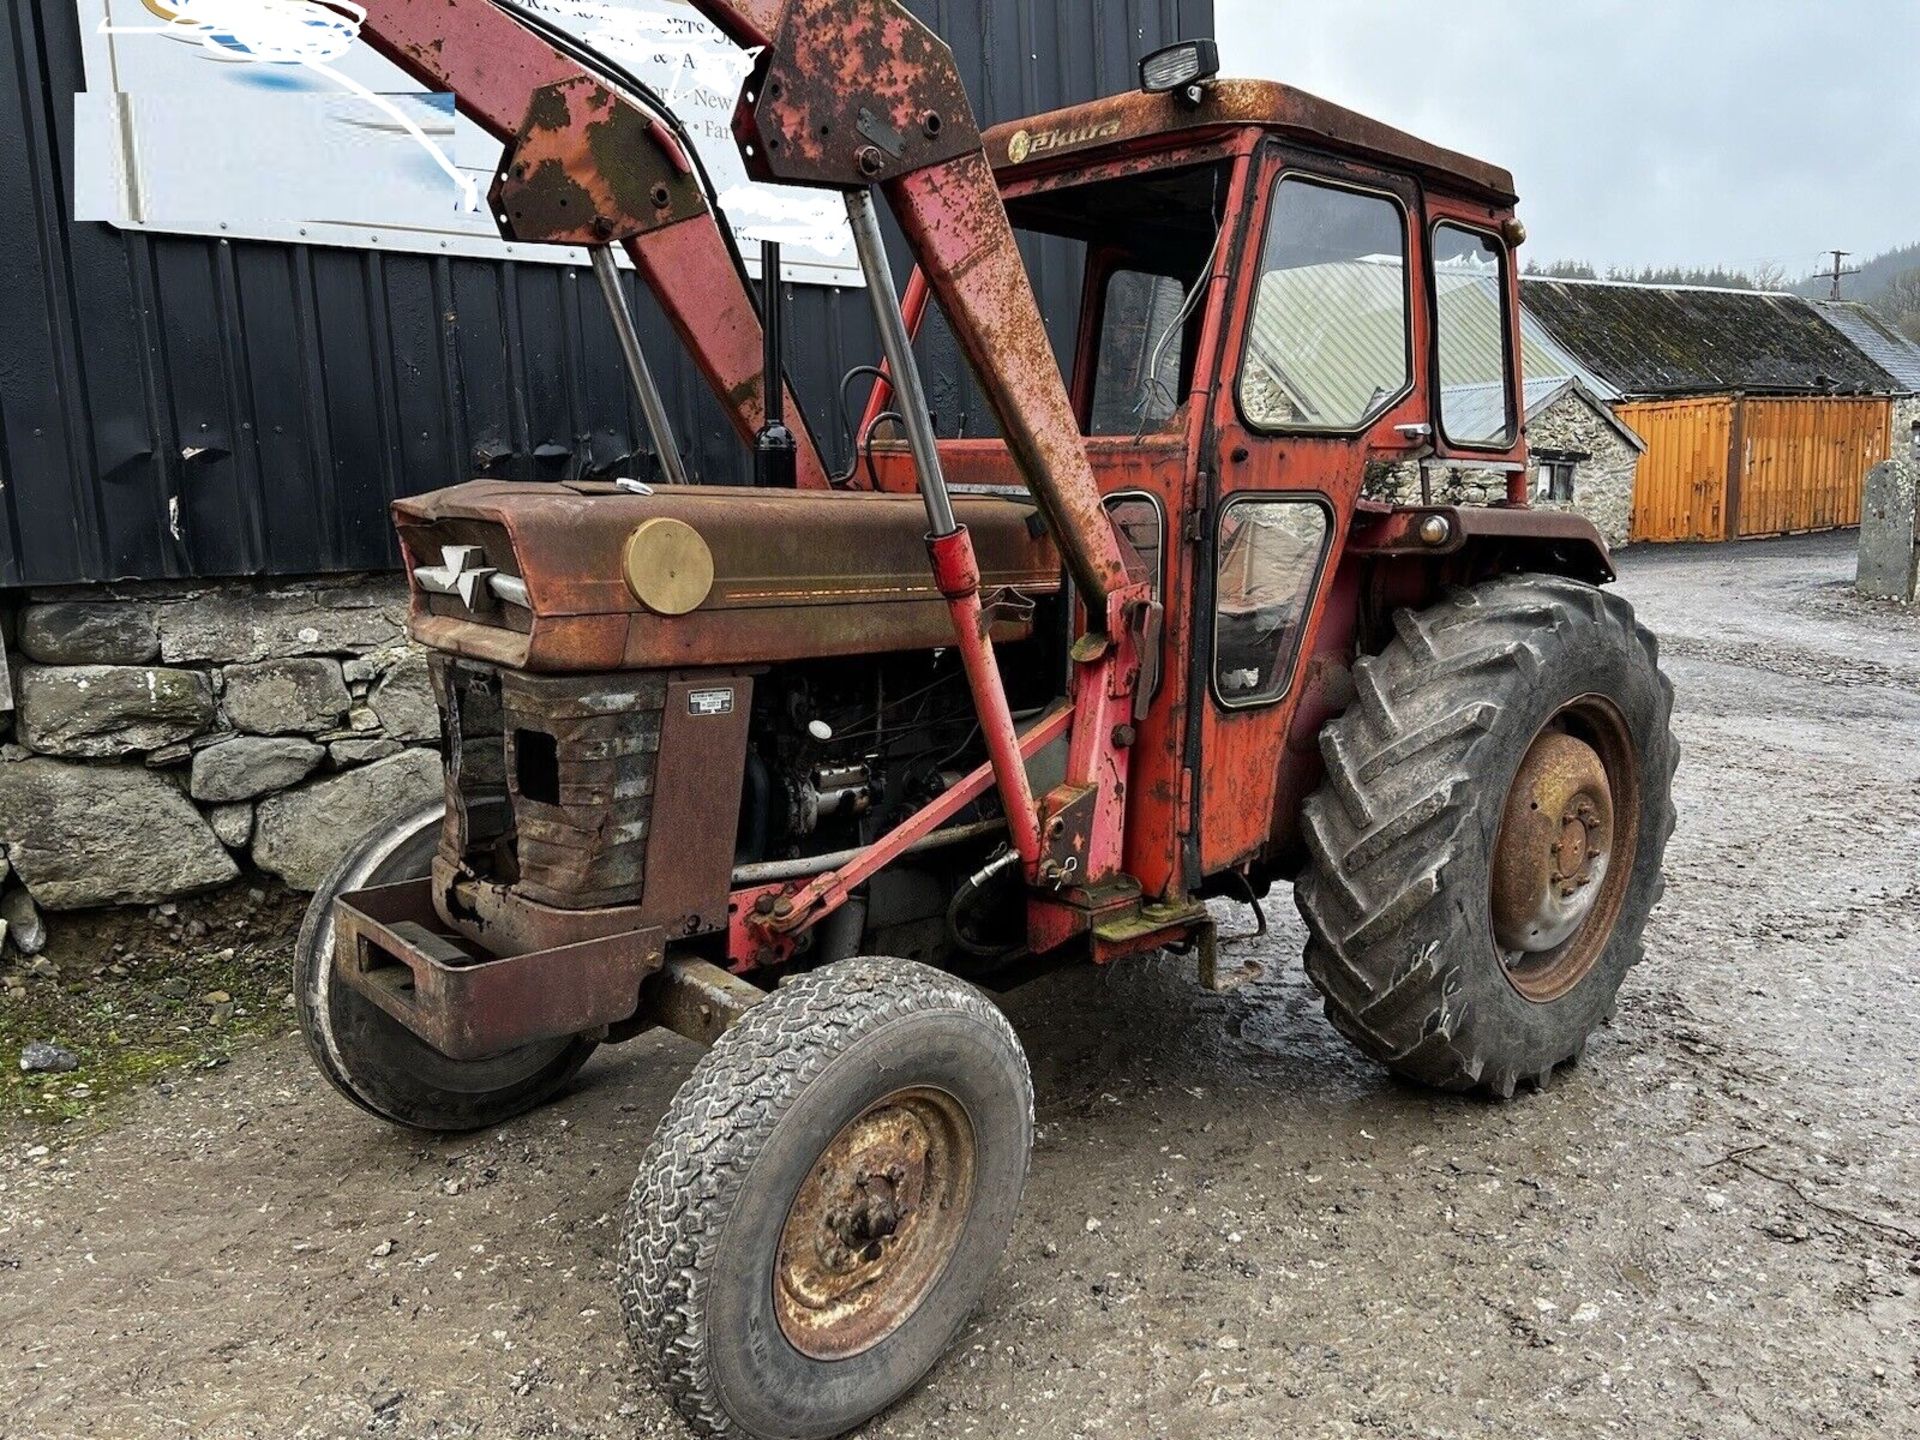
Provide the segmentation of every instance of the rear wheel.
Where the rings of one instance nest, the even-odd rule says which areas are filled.
[[[379,1118],[417,1129],[449,1133],[485,1128],[535,1107],[561,1090],[596,1048],[594,1042],[580,1039],[544,1042],[480,1061],[456,1061],[442,1054],[347,985],[337,982],[334,967],[333,902],[347,892],[426,877],[440,837],[443,809],[435,805],[370,834],[348,850],[312,898],[296,944],[293,989],[302,1033],[317,1068],[342,1095]]]
[[[814,1440],[840,1434],[899,1399],[933,1366],[973,1310],[1004,1251],[1024,1186],[1032,1133],[1032,1090],[1024,1054],[1004,1017],[978,990],[926,966],[897,960],[855,959],[824,967],[784,986],[753,1009],[699,1062],[663,1119],[632,1192],[620,1274],[621,1300],[634,1345],[690,1428],[714,1440]]]
[[[1355,666],[1357,701],[1321,736],[1328,778],[1304,812],[1312,863],[1295,888],[1310,934],[1305,963],[1335,1025],[1361,1048],[1408,1077],[1440,1087],[1509,1096],[1521,1080],[1544,1086],[1555,1066],[1580,1055],[1591,1032],[1611,1011],[1625,972],[1641,958],[1644,921],[1662,891],[1662,856],[1674,823],[1670,784],[1679,751],[1670,731],[1672,688],[1658,670],[1656,642],[1620,596],[1558,577],[1518,576],[1488,582],[1423,612],[1396,615],[1396,640]]]

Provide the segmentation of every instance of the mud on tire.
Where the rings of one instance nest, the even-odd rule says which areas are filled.
[[[1593,1029],[1610,1014],[1624,973],[1642,957],[1645,916],[1662,892],[1662,859],[1675,822],[1670,790],[1679,749],[1669,730],[1673,688],[1658,669],[1656,642],[1619,595],[1554,576],[1512,576],[1464,590],[1426,611],[1396,614],[1396,637],[1381,654],[1356,663],[1356,703],[1321,734],[1327,779],[1304,809],[1311,863],[1296,885],[1296,900],[1310,932],[1305,965],[1333,1024],[1357,1046],[1404,1076],[1440,1088],[1510,1096],[1521,1080],[1543,1086],[1557,1064],[1579,1057]],[[1632,857],[1608,932],[1566,993],[1530,999],[1511,981],[1493,929],[1490,874],[1510,787],[1543,726],[1571,704],[1603,702],[1617,718],[1635,792]]]
[[[619,1263],[619,1292],[630,1336],[644,1365],[694,1433],[710,1439],[837,1436],[894,1402],[923,1377],[971,1314],[1002,1256],[1024,1187],[1032,1134],[1032,1088],[1024,1055],[1005,1017],[975,988],[923,965],[897,960],[855,958],[793,979],[754,1008],[699,1061],[663,1119],[633,1187]],[[794,1335],[782,1297],[801,1202],[838,1140],[905,1089],[955,1102],[964,1112],[973,1145],[968,1203],[952,1207],[951,1244],[910,1307],[876,1338],[858,1334],[834,1356]]]

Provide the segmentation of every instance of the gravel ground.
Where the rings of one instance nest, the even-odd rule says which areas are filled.
[[[1670,888],[1615,1024],[1549,1092],[1501,1106],[1416,1093],[1352,1054],[1326,1023],[1295,961],[1302,936],[1285,893],[1273,897],[1273,934],[1240,953],[1268,962],[1268,979],[1228,999],[1202,994],[1173,960],[1051,977],[1007,999],[1037,1071],[1040,1143],[1013,1251],[975,1324],[925,1385],[865,1433],[890,1437],[1920,1436],[1920,1196],[1920,618],[1851,598],[1851,536],[1627,556],[1622,583],[1664,639],[1684,748]],[[0,1159],[0,1434],[49,1437],[668,1436],[678,1427],[633,1375],[611,1290],[611,1259],[632,1167],[695,1049],[660,1035],[598,1058],[567,1100],[493,1134],[431,1143],[382,1128],[339,1103],[283,1039],[141,1097],[115,1128],[49,1154],[16,1136]]]

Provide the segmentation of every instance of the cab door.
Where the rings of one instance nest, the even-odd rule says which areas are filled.
[[[1216,462],[1200,543],[1194,690],[1200,696],[1199,765],[1194,777],[1197,840],[1188,851],[1201,877],[1252,864],[1270,847],[1277,804],[1297,805],[1297,797],[1284,790],[1287,737],[1305,696],[1326,707],[1315,651],[1349,654],[1355,605],[1335,574],[1356,502],[1369,478],[1431,454],[1421,192],[1413,179],[1271,144],[1262,155],[1255,237],[1237,281],[1215,406]]]

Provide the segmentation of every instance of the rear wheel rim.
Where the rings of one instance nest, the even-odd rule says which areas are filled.
[[[1494,943],[1507,981],[1523,999],[1542,1005],[1564,997],[1592,972],[1612,935],[1623,908],[1637,845],[1640,803],[1637,756],[1625,718],[1611,700],[1592,694],[1564,704],[1535,735],[1510,786],[1492,858],[1490,900]]]
[[[965,1229],[975,1189],[977,1147],[972,1123],[957,1098],[941,1090],[920,1086],[890,1093],[847,1124],[820,1154],[792,1202],[780,1238],[774,1283],[775,1312],[784,1337],[800,1353],[821,1361],[844,1360],[875,1347],[906,1323],[938,1285]]]

